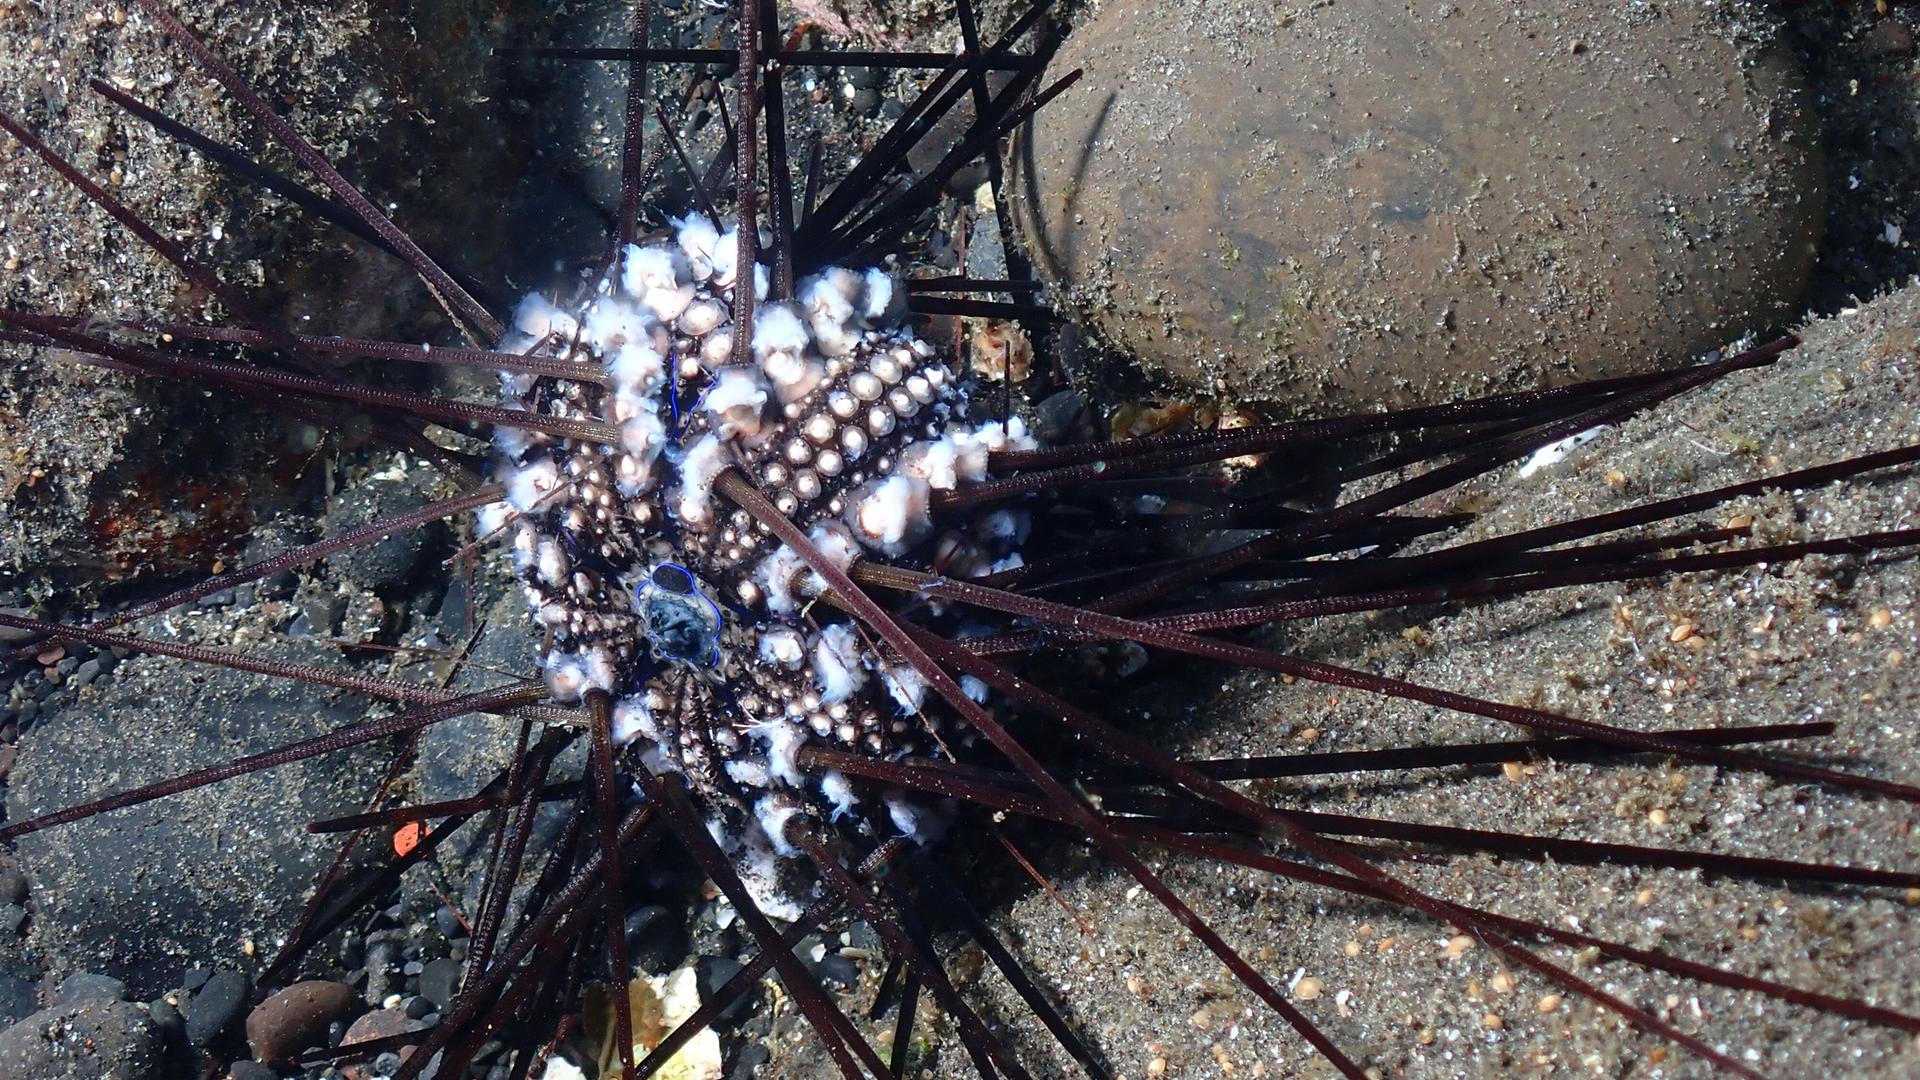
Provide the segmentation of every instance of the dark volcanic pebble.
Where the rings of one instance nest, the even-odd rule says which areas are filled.
[[[205,1046],[229,1027],[239,1015],[251,992],[251,982],[243,973],[223,969],[208,977],[188,1002],[186,1008],[188,1038],[195,1046]]]
[[[0,976],[0,1025],[10,1024],[34,1012],[38,1006],[34,985],[26,980],[11,976]]]
[[[159,1080],[168,1072],[163,1041],[144,1009],[127,1002],[96,999],[44,1009],[0,1032],[0,1077],[23,1080]]]
[[[1759,34],[1732,22],[1760,5],[1581,5],[1403,4],[1372,0],[1300,6],[1289,14],[1250,0],[1120,0],[1075,30],[1053,65],[1088,75],[1038,117],[1021,157],[1032,167],[1016,198],[1034,260],[1094,334],[1191,391],[1273,403],[1278,412],[1347,412],[1667,366],[1788,318],[1809,277],[1824,218],[1823,170],[1805,94],[1784,50],[1750,44]]]
[[[313,980],[294,984],[270,996],[250,1013],[246,1021],[247,1040],[255,1059],[269,1061],[284,1059],[305,1048],[323,1044],[329,1025],[345,1016],[356,1007],[356,995],[352,988],[342,983],[320,980]]]
[[[61,982],[53,1002],[57,1005],[69,1005],[91,1000],[115,1001],[124,999],[127,994],[127,985],[120,980],[107,976],[86,972],[81,972],[69,976]]]
[[[445,957],[428,962],[419,975],[419,994],[443,1011],[450,1005],[459,987],[462,973],[462,964]]]
[[[251,1060],[241,1060],[230,1065],[227,1075],[227,1080],[279,1080],[279,1074],[267,1067]]]

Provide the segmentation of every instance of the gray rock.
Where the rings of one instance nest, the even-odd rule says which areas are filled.
[[[0,1032],[0,1076],[34,1080],[162,1080],[168,1067],[163,1041],[145,1010],[129,1002],[95,1000],[45,1008]]]
[[[205,1046],[227,1029],[240,1014],[251,992],[251,982],[244,974],[231,970],[222,970],[211,975],[186,1003],[186,1037],[194,1046]]]
[[[116,1001],[126,999],[127,985],[120,980],[108,976],[87,972],[80,972],[69,976],[61,982],[54,999],[55,1005],[69,1005],[92,1000]]]
[[[7,1025],[26,1017],[37,1009],[37,996],[33,984],[25,979],[9,976],[0,976],[0,1025]]]
[[[291,926],[315,877],[331,857],[334,840],[305,833],[307,822],[359,809],[378,778],[385,747],[371,745],[235,779],[21,837],[17,848],[22,868],[32,880],[36,906],[30,938],[56,975],[77,970],[97,971],[122,979],[143,999],[168,991],[187,963],[240,966],[251,962],[245,947],[267,948]],[[17,823],[106,794],[201,769],[358,722],[367,715],[359,700],[283,680],[149,657],[124,663],[102,692],[53,710],[24,735],[7,795],[8,819]],[[259,656],[337,665],[331,650],[270,644],[249,650]]]
[[[419,992],[421,996],[443,1011],[451,1004],[459,988],[462,972],[462,964],[445,957],[428,962],[424,967],[419,977]]]

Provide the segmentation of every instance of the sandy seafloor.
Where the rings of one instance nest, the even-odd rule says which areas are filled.
[[[1915,564],[1909,556],[1821,558],[1664,584],[1593,587],[1412,617],[1341,618],[1282,639],[1286,649],[1421,682],[1642,728],[1832,720],[1841,727],[1819,754],[1876,775],[1920,784]],[[1447,960],[1445,927],[1200,860],[1155,858],[1149,862],[1283,987],[1301,972],[1324,985],[1302,1008],[1353,1054],[1390,1076],[1570,1075],[1697,1076],[1705,1066],[1572,998],[1542,1013],[1540,978],[1503,969],[1483,946]],[[1809,324],[1804,346],[1771,369],[1737,375],[1612,431],[1556,468],[1522,481],[1509,469],[1420,509],[1471,507],[1483,515],[1469,535],[1489,534],[1909,443],[1920,435],[1920,290],[1881,279],[1889,295]],[[1920,865],[1915,807],[1652,759],[1631,765],[1453,769],[1371,780],[1275,783],[1263,792],[1281,805],[1331,805],[1342,812],[1755,854],[1908,867]],[[1393,869],[1436,894],[1920,1013],[1920,911],[1896,895],[1738,883],[1693,874],[1462,858]],[[994,920],[1126,1078],[1327,1075],[1328,1068],[1120,875],[1063,846],[1033,849],[1063,899],[1094,932],[1084,935],[1049,897],[1014,880],[998,885]],[[1170,744],[1195,755],[1232,755],[1510,736],[1489,724],[1260,676],[1168,668],[1170,678],[1139,703]],[[1911,1037],[1611,963],[1581,972],[1774,1076],[1920,1075],[1920,1050]],[[34,280],[32,299],[142,306],[174,286],[123,241],[95,248],[75,242],[99,221],[50,185],[7,200],[8,230]],[[129,454],[168,454],[172,436],[127,423],[129,407],[181,409],[177,397],[141,398],[96,374],[64,375],[49,387],[9,366],[9,407],[53,407],[17,434],[32,460],[62,459],[75,476]],[[347,147],[359,122],[387,132],[393,110],[357,106],[335,58],[366,28],[348,18],[289,22],[300,32],[261,38],[242,64],[285,90],[317,68],[301,118],[322,124],[322,145]],[[1901,476],[1741,502],[1700,520],[1752,514],[1758,535],[1777,540],[1913,526],[1920,481]],[[89,11],[56,15],[51,48],[69,64],[108,59],[151,71],[171,61],[110,29],[82,29]],[[47,521],[11,505],[7,560],[22,563],[61,539],[59,514]],[[788,1015],[764,1077],[830,1075]],[[196,223],[195,199],[226,195],[192,163],[167,212],[180,227]],[[3,87],[9,100],[48,94],[45,70],[14,52]],[[1036,1028],[1011,1036],[1047,1076],[1069,1072]],[[98,590],[100,582],[40,568],[12,577],[12,584]],[[933,1076],[972,1075],[952,1038],[930,1064]],[[980,979],[977,992],[1005,1017],[1022,1012],[997,979]],[[227,2],[218,11],[242,16],[278,7]],[[1671,639],[1690,625],[1701,649]],[[10,21],[42,18],[0,3]],[[8,41],[28,22],[0,22]]]

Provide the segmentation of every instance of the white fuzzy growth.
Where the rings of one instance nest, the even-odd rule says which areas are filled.
[[[624,746],[642,737],[652,740],[659,738],[657,725],[641,697],[634,696],[622,699],[616,703],[611,720],[610,738],[617,745]]]
[[[776,719],[754,725],[747,732],[767,746],[767,769],[772,776],[789,785],[797,788],[805,786],[806,776],[797,766],[797,751],[805,744],[806,737],[799,725],[780,719]]]
[[[1572,435],[1539,448],[1522,464],[1517,473],[1518,478],[1525,479],[1564,460],[1577,449],[1594,441],[1609,429],[1607,425],[1601,425]]]
[[[569,561],[557,539],[550,537],[541,538],[537,551],[536,566],[538,575],[541,581],[550,587],[557,588],[564,584],[570,569]]]
[[[720,372],[713,387],[704,397],[703,407],[712,417],[712,429],[720,438],[749,437],[758,433],[762,426],[763,413],[769,394],[758,373],[748,368],[727,368]]]
[[[512,520],[514,512],[512,507],[503,501],[483,505],[475,513],[476,537],[485,538],[495,535]]]
[[[543,295],[532,292],[521,299],[513,314],[513,329],[537,341],[550,335],[570,340],[579,331],[579,325],[573,316],[562,311]]]
[[[913,801],[903,793],[891,792],[883,796],[883,801],[887,808],[890,820],[902,835],[920,844],[925,845],[937,842],[946,832],[948,819]]]
[[[662,245],[627,245],[621,271],[621,287],[626,294],[635,298],[644,298],[649,292],[658,289],[674,290],[689,282],[691,276],[686,257],[675,249]]]
[[[711,255],[712,277],[713,283],[720,288],[730,288],[735,281],[738,261],[738,234],[736,229],[731,229],[719,235],[713,246]]]
[[[712,276],[720,235],[714,222],[703,214],[691,213],[685,217],[674,219],[677,242],[689,265],[691,274],[698,280],[704,280]]]
[[[592,685],[587,668],[579,654],[554,652],[542,664],[550,695],[557,701],[564,703],[576,703]]]
[[[928,686],[926,679],[911,666],[903,664],[885,668],[882,673],[882,677],[891,696],[903,714],[914,714],[920,711],[926,697]]]
[[[840,623],[825,627],[814,646],[814,672],[821,689],[821,700],[828,704],[836,704],[847,700],[864,685],[866,677],[862,664],[861,643],[851,624]]]
[[[782,857],[794,857],[800,853],[787,839],[787,827],[796,816],[803,816],[803,809],[790,798],[776,795],[763,798],[755,802],[755,814],[762,832],[771,844],[775,852]]]
[[[649,469],[665,444],[666,438],[664,424],[656,412],[649,411],[641,413],[621,424],[620,445],[623,452],[635,458],[644,469]]]
[[[821,776],[820,787],[822,795],[834,808],[832,818],[837,821],[841,816],[850,814],[858,803],[858,797],[851,783],[839,772],[830,771]]]
[[[760,361],[763,370],[783,403],[797,402],[809,394],[825,379],[825,366],[801,352],[778,350],[765,354]]]
[[[774,627],[759,635],[758,651],[761,658],[769,664],[796,671],[805,658],[805,642],[798,632],[786,627]]]
[[[648,342],[645,337],[627,343],[618,348],[608,366],[608,373],[617,392],[650,398],[664,385],[666,377],[666,361]]]
[[[815,526],[809,533],[809,538],[835,568],[844,571],[860,556],[861,551],[851,532],[837,522],[828,521]],[[820,581],[819,587],[826,587],[824,581]]]
[[[924,478],[896,475],[865,488],[848,507],[847,518],[860,542],[883,554],[897,557],[924,537],[932,525],[929,502],[931,489]]]
[[[855,312],[854,302],[860,287],[860,278],[852,272],[839,268],[830,268],[822,273],[803,280],[796,292],[810,319],[824,318],[843,324],[853,320]]]
[[[879,268],[869,268],[865,274],[865,294],[862,314],[870,324],[893,321],[895,314],[893,308],[897,293],[893,278]]]
[[[792,403],[808,395],[825,377],[824,367],[810,356],[811,334],[791,304],[773,304],[760,309],[755,313],[752,351],[782,401]]]
[[[790,547],[782,545],[756,568],[755,579],[762,587],[769,610],[781,615],[795,614],[807,597],[818,594],[826,589],[826,582],[818,573],[810,570],[804,558]],[[838,522],[828,521],[815,526],[808,537],[834,567],[843,571],[859,557],[862,549],[848,529]]]
[[[587,312],[584,327],[586,341],[599,353],[605,355],[624,345],[649,343],[653,321],[646,313],[615,296],[598,299]]]
[[[772,786],[772,782],[764,764],[750,760],[736,758],[727,762],[724,766],[724,770],[735,783],[745,787],[760,788],[764,789]]]
[[[587,1080],[584,1071],[557,1054],[548,1058],[539,1080]]]
[[[782,878],[776,857],[767,844],[756,840],[748,844],[736,864],[742,883],[749,895],[749,899],[760,912],[768,917],[791,922],[803,917],[804,910],[794,898],[793,891]]]
[[[982,541],[1004,547],[1018,546],[1026,541],[1031,531],[1031,517],[1025,510],[1000,509],[983,516],[974,527],[975,535]]]
[[[754,580],[761,587],[768,609],[778,615],[791,615],[799,610],[801,598],[794,593],[798,575],[804,571],[806,564],[798,553],[786,545],[782,545],[761,562],[755,572]]]
[[[718,301],[710,299],[700,299],[693,302],[679,317],[677,327],[683,333],[692,337],[702,337],[718,327],[726,318],[726,311]]]
[[[987,683],[972,675],[962,675],[959,681],[959,686],[968,698],[979,704],[984,704],[988,701],[991,691]]]
[[[976,438],[994,452],[1017,450],[1021,451],[1038,449],[1039,441],[1030,434],[1024,420],[1017,416],[1009,419],[1004,425],[998,421],[987,422],[974,433]]]
[[[711,527],[714,521],[712,485],[715,479],[730,463],[725,443],[710,433],[701,438],[687,454],[681,465],[681,482],[676,501],[679,516],[686,526],[703,531]]]
[[[861,280],[858,275],[840,268],[833,268],[801,283],[799,296],[819,352],[827,356],[840,356],[851,352],[860,340],[860,330],[854,323],[856,311],[853,302],[859,290]]]
[[[507,499],[514,509],[523,513],[530,512],[560,484],[560,473],[557,465],[549,459],[542,458],[515,469],[507,481]]]
[[[960,446],[954,438],[944,436],[930,443],[915,443],[903,453],[895,473],[924,480],[933,490],[950,490],[958,485],[958,465],[961,452]]]

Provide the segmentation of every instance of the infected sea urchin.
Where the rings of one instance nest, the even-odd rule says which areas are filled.
[[[769,5],[743,4],[729,49],[572,50],[632,65],[622,196],[610,255],[504,318],[409,239],[156,0],[130,20],[156,24],[333,193],[297,200],[398,255],[485,350],[295,336],[97,187],[87,192],[223,304],[238,326],[103,327],[79,312],[0,311],[16,341],[239,394],[320,422],[366,416],[378,438],[439,464],[460,490],[427,507],[238,569],[82,626],[0,614],[0,625],[39,639],[157,653],[338,687],[405,707],[285,748],[8,824],[7,839],[285,762],[416,734],[468,711],[518,719],[518,752],[486,788],[456,802],[390,804],[405,750],[362,814],[321,824],[350,834],[431,823],[424,840],[359,873],[343,852],[260,980],[268,990],[319,960],[315,947],[481,814],[491,819],[486,878],[472,893],[464,981],[434,1027],[277,1060],[317,1068],[409,1049],[394,1075],[572,1075],[548,1056],[602,979],[627,996],[631,873],[682,849],[730,902],[757,953],[637,1063],[629,1008],[612,1005],[598,1064],[650,1076],[694,1033],[772,972],[838,1074],[1149,1075],[1174,1067],[1361,1076],[1369,1066],[1449,1074],[1645,1053],[1654,1067],[1792,1074],[1815,1056],[1897,1069],[1920,1020],[1853,989],[1840,971],[1800,979],[1744,973],[1745,929],[1690,957],[1606,910],[1610,890],[1692,871],[1769,926],[1825,889],[1842,910],[1891,914],[1884,890],[1920,888],[1909,851],[1832,838],[1850,865],[1749,855],[1742,826],[1783,812],[1909,828],[1916,791],[1901,761],[1863,762],[1886,779],[1740,746],[1833,733],[1831,722],[1779,725],[1731,712],[1602,723],[1616,695],[1516,705],[1449,689],[1411,658],[1341,666],[1310,646],[1331,617],[1717,571],[1666,634],[1669,703],[1683,704],[1716,579],[1772,588],[1757,567],[1911,547],[1913,531],[1799,536],[1784,496],[1875,472],[1907,483],[1913,443],[1820,465],[1779,461],[1715,489],[1617,503],[1544,526],[1501,530],[1431,501],[1540,449],[1778,360],[1791,339],[1674,373],[1321,421],[1044,446],[946,356],[913,312],[1017,313],[1015,301],[930,299],[880,264],[956,175],[1070,79],[1041,90],[1033,10],[989,44],[964,2],[958,55],[816,54],[785,39]],[[117,628],[201,597],[471,510],[479,544],[505,540],[541,631],[539,674],[470,692],[178,643]],[[1080,687],[1064,676],[1104,657],[1129,670],[1139,648],[1240,673],[1382,699],[1364,720],[1407,735],[1370,744],[1354,723],[1331,751],[1304,730],[1341,704],[1284,718],[1292,745],[1273,751],[1267,714],[1222,748],[1178,750],[1112,699],[1110,669]],[[1051,835],[1089,846],[1132,890],[1096,936],[1023,933],[1012,944],[926,845],[954,821],[1017,852]],[[1686,803],[1671,785],[1649,808],[1627,754],[1657,755],[1662,773],[1743,803],[1720,851],[1625,841],[1577,790],[1559,827],[1520,830],[1445,813],[1476,765],[1510,762],[1517,791],[1536,767],[1589,778],[1638,817]],[[935,72],[890,131],[825,195],[795,194],[786,147],[784,79],[807,62],[925,65]],[[1307,971],[1309,936],[1351,922],[1356,956],[1438,936],[1447,963],[1484,950],[1486,982],[1401,970],[1417,986],[1458,986],[1480,1030],[1505,1030],[1497,999],[1534,985],[1540,1028],[1512,1021],[1526,1058],[1442,1020],[1460,1009],[1415,996],[1404,1019]],[[649,64],[737,62],[738,86],[712,169],[670,138],[694,203],[650,235],[640,228]],[[873,1017],[852,1019],[794,946],[852,910],[887,963]],[[346,382],[321,365],[335,352],[501,371],[502,399],[478,403]],[[973,115],[931,169],[902,177],[908,158],[964,103]],[[1752,1007],[1837,1040],[1827,1047],[1723,1022]],[[1109,1004],[1158,995],[1178,1020],[1141,1031]],[[0,125],[72,183],[91,183],[25,124]],[[1205,671],[1134,692],[1191,703]],[[960,979],[953,942],[990,960],[1000,978]],[[1554,1043],[1562,1020],[1642,1034]],[[1487,742],[1459,720],[1526,728],[1534,742]],[[565,781],[561,753],[586,734],[585,784]],[[1020,282],[943,281],[950,291],[1025,295]],[[919,1036],[921,990],[937,1004],[939,1048]],[[1287,777],[1358,774],[1337,797]],[[1099,874],[1073,874],[1056,892],[1074,910]],[[1621,601],[1620,632],[1641,649],[1648,624]],[[557,835],[535,833],[546,802],[569,808]],[[1698,515],[1733,503],[1745,518],[1702,525]],[[1344,493],[1331,509],[1304,509],[1331,481]],[[718,187],[730,167],[736,190],[723,227]],[[1911,343],[1894,343],[1881,366],[1912,363]],[[1308,482],[1288,462],[1335,462]],[[1019,817],[1065,828],[1015,833]],[[1552,884],[1515,898],[1515,880]]]

